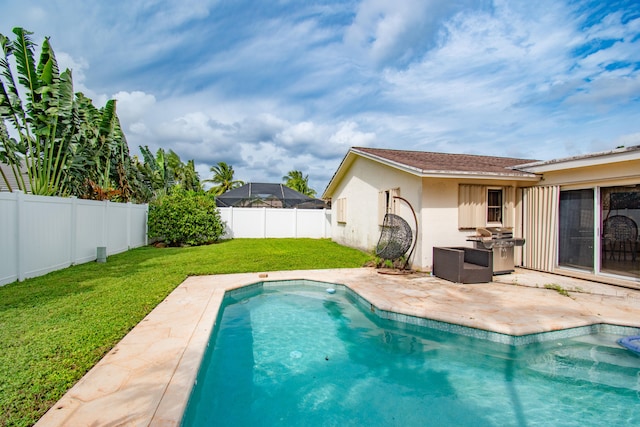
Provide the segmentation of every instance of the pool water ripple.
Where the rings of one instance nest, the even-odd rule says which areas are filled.
[[[616,335],[600,334],[593,343],[583,339],[565,338],[521,346],[508,345],[428,328],[407,328],[398,322],[382,319],[364,310],[343,290],[328,295],[323,289],[303,286],[287,286],[280,289],[273,287],[234,303],[230,300],[222,310],[183,420],[183,426],[226,425],[232,426],[273,425],[340,426],[425,426],[495,426],[552,425],[557,426],[640,425],[639,392],[640,358],[615,346]]]

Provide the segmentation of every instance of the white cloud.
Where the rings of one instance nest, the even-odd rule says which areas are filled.
[[[640,145],[640,132],[637,133],[622,135],[615,140],[615,146],[622,146],[627,147]]]
[[[566,102],[569,105],[573,104],[588,108],[595,108],[598,113],[626,104],[640,96],[640,80],[637,75],[629,77],[613,78],[602,77],[588,85],[581,91],[575,93],[568,96]]]
[[[140,122],[145,116],[154,106],[156,102],[155,96],[140,91],[126,92],[122,91],[115,94],[113,97],[117,102],[117,110],[118,116],[123,124],[127,124],[134,125]]]
[[[334,145],[334,149],[346,153],[350,147],[355,146],[365,147],[371,145],[376,139],[375,133],[371,132],[362,132],[358,131],[358,124],[352,121],[347,121],[339,124],[337,129],[329,139],[330,144]]]
[[[280,180],[291,168],[304,171],[320,192],[350,146],[382,146],[390,148],[498,154],[545,159],[575,154],[578,150],[609,149],[626,141],[637,141],[639,104],[640,18],[632,18],[638,2],[600,3],[596,15],[590,2],[547,0],[520,2],[505,0],[381,0],[305,2],[235,2],[163,0],[94,2],[31,0],[26,7],[21,0],[5,0],[0,18],[0,33],[9,34],[13,19],[34,32],[34,42],[49,34],[61,67],[73,68],[75,88],[84,92],[100,108],[114,92],[120,117],[133,153],[138,145],[175,150],[185,161],[194,158],[202,174],[220,160],[233,164],[241,179]]]
[[[459,0],[437,0],[433,1],[413,0],[398,0],[391,2],[384,0],[364,0],[358,5],[357,13],[352,25],[347,30],[344,37],[346,45],[361,52],[376,65],[390,65],[391,61],[405,63],[436,43],[436,37],[442,21],[448,19],[456,13],[466,8],[481,9],[485,2],[478,2]]]

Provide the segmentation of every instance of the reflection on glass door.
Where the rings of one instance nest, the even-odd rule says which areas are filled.
[[[594,189],[584,189],[582,190],[560,191],[559,222],[559,242],[558,253],[559,265],[574,268],[587,269],[593,271],[594,267]]]
[[[640,185],[619,187],[607,187],[601,189],[601,271],[613,274],[640,278],[640,241],[638,237],[638,223],[640,223]]]

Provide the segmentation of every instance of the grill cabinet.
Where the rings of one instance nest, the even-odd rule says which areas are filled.
[[[480,228],[476,229],[476,235],[470,236],[466,240],[474,242],[475,249],[488,249],[493,251],[493,275],[506,274],[513,272],[515,268],[514,263],[514,247],[524,245],[525,240],[521,238],[514,238],[512,228],[498,227],[488,227],[486,228]]]

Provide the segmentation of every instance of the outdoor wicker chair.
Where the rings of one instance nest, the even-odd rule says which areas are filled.
[[[432,271],[434,276],[457,283],[487,283],[492,281],[493,273],[493,253],[491,250],[470,248],[471,247],[433,247],[433,267]]]
[[[628,253],[631,255],[632,261],[636,261],[636,247],[638,244],[638,228],[636,222],[632,219],[626,216],[620,215],[615,215],[610,217],[604,222],[603,233],[605,253],[609,251],[609,260],[626,261]]]

